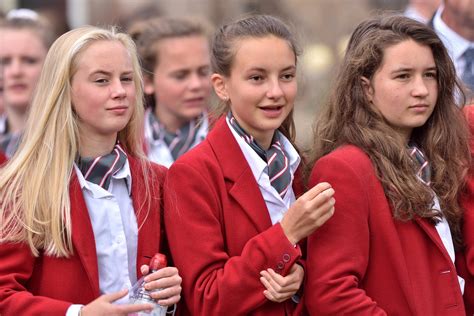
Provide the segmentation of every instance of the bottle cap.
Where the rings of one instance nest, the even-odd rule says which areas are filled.
[[[153,272],[154,271],[158,270],[167,266],[167,260],[165,255],[160,253],[157,253],[151,258],[150,263],[150,268]]]

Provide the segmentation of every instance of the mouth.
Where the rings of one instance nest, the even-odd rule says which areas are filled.
[[[128,106],[117,106],[109,108],[108,108],[105,110],[112,112],[116,114],[123,114],[128,110]]]

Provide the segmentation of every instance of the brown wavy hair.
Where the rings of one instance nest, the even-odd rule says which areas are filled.
[[[455,69],[446,49],[434,31],[423,24],[402,16],[390,15],[382,15],[367,20],[358,25],[351,37],[344,58],[328,99],[319,118],[316,122],[310,164],[344,144],[351,144],[360,148],[370,157],[387,197],[391,204],[394,218],[405,221],[410,220],[417,216],[427,219],[434,223],[438,222],[441,215],[445,216],[449,223],[456,248],[462,244],[461,227],[462,210],[458,202],[458,197],[465,182],[465,178],[470,162],[469,148],[468,144],[469,134],[466,120],[462,112],[462,105],[456,103],[457,95],[464,101],[460,84],[455,73]],[[366,96],[361,77],[371,80],[382,63],[385,49],[406,40],[413,40],[419,44],[430,47],[435,61],[437,72],[438,98],[433,112],[425,124],[413,130],[410,141],[416,143],[427,156],[432,168],[431,187],[426,186],[416,178],[414,164],[408,153],[406,144],[396,137],[397,133],[378,112],[372,108]],[[433,190],[439,199],[443,214],[433,209]]]

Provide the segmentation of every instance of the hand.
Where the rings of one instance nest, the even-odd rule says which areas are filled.
[[[102,295],[98,298],[90,303],[84,306],[81,311],[81,316],[96,316],[117,315],[121,315],[125,316],[131,313],[136,313],[142,311],[150,311],[153,309],[153,305],[149,304],[118,304],[114,305],[113,302],[127,295],[128,290],[122,290],[114,293]]]
[[[334,191],[329,183],[322,182],[312,188],[296,200],[291,206],[282,219],[280,223],[285,234],[291,243],[295,245],[302,239],[309,235],[324,224],[334,213],[334,208],[335,200],[333,197]]]
[[[291,269],[288,275],[284,277],[277,273],[272,269],[268,269],[260,272],[260,280],[266,289],[263,293],[267,299],[271,301],[280,303],[292,297],[299,289],[303,281],[304,275],[304,269],[298,264],[294,264]]]
[[[169,306],[178,303],[181,297],[181,286],[182,278],[179,276],[178,269],[174,267],[165,267],[158,270],[148,275],[149,269],[148,265],[142,265],[141,270],[142,274],[147,276],[144,278],[145,282],[145,289],[152,291],[158,289],[161,291],[156,291],[151,293],[151,297],[156,300],[162,306]]]

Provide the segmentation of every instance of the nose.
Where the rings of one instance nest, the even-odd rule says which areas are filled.
[[[269,82],[268,84],[267,97],[271,99],[277,99],[283,96],[283,90],[282,90],[280,81],[277,79],[272,79],[267,82]]]
[[[413,81],[412,95],[416,97],[424,97],[428,95],[429,91],[427,84],[424,79],[423,76],[416,76],[414,82]]]
[[[126,90],[120,80],[117,80],[111,87],[111,92],[112,98],[116,99],[116,98],[120,99],[126,97]]]
[[[206,84],[209,82],[210,84],[210,79],[206,77],[201,76],[198,74],[194,74],[190,76],[190,80],[189,85],[190,89],[194,90],[196,89],[200,89]]]
[[[13,58],[9,63],[5,65],[3,71],[6,78],[8,75],[13,76],[18,76],[22,74],[23,68],[21,61],[16,58]]]

